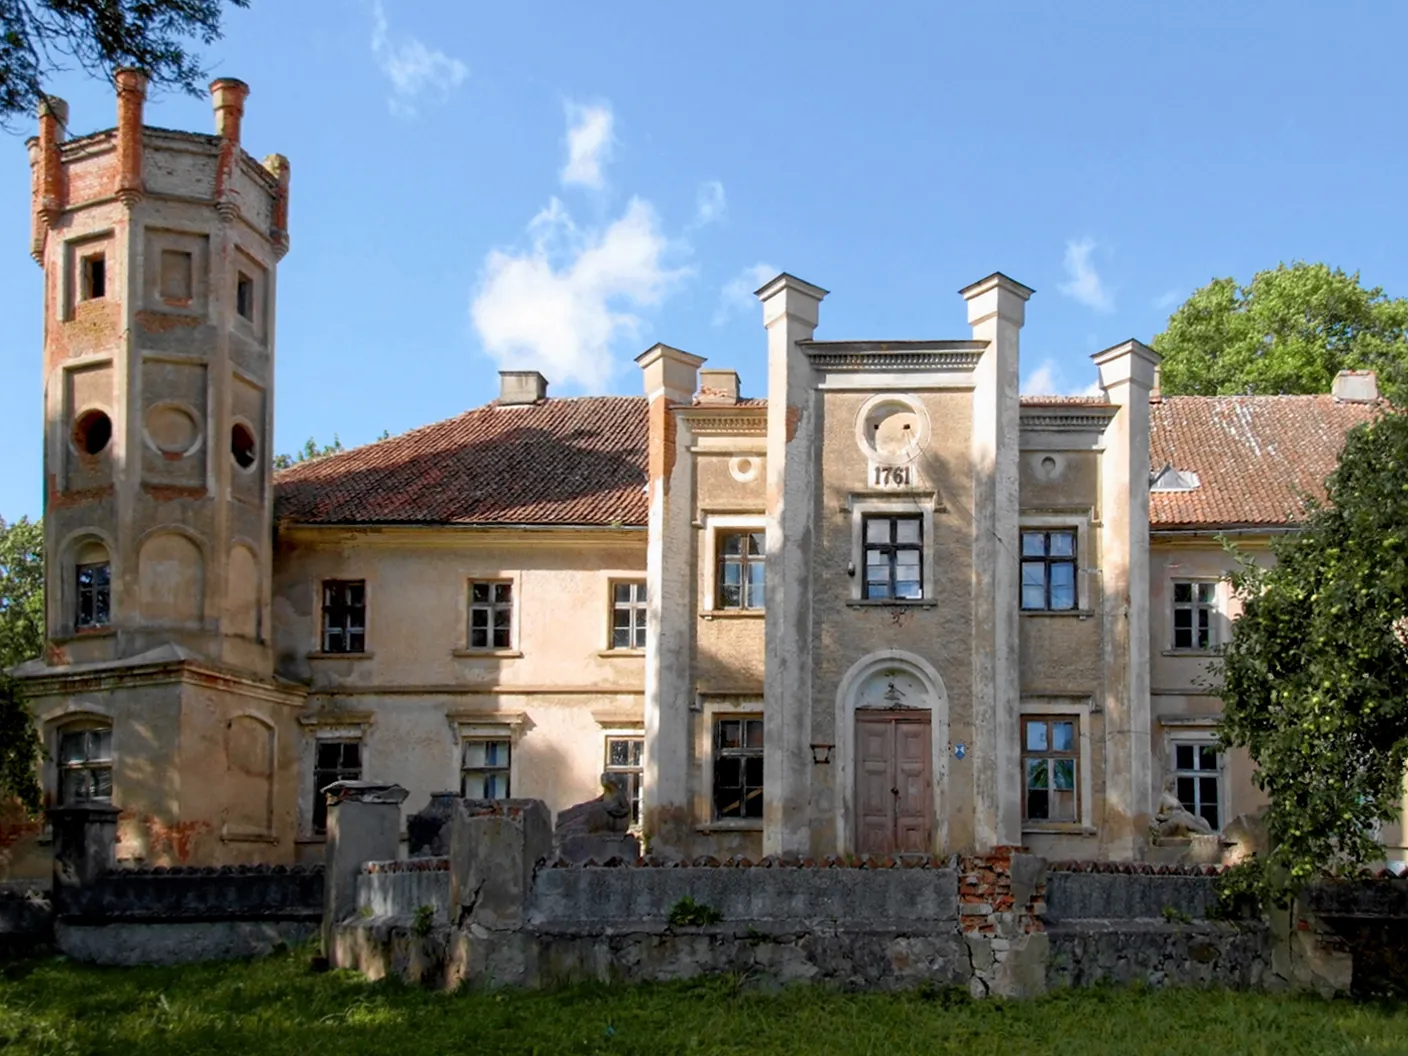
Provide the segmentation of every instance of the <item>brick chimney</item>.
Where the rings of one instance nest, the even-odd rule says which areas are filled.
[[[542,374],[536,371],[500,371],[500,393],[497,403],[502,406],[531,405],[547,398],[547,381]]]
[[[143,71],[128,67],[117,70],[114,77],[116,83],[118,108],[117,141],[118,162],[116,196],[128,206],[141,197],[144,189],[143,176],[143,108],[149,79]]]
[[[247,97],[250,91],[249,86],[243,81],[233,78],[220,78],[212,82],[209,87],[216,119],[216,131],[221,138],[230,140],[236,143],[240,142],[241,122]]]
[[[739,376],[735,371],[723,369],[700,369],[699,374],[699,389],[697,401],[700,404],[715,405],[737,405],[739,398],[740,387]]]
[[[1331,393],[1336,401],[1350,403],[1375,403],[1379,398],[1376,373],[1370,370],[1354,371],[1345,370],[1337,373],[1333,381]]]

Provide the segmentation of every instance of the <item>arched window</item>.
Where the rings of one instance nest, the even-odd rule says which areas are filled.
[[[74,565],[75,579],[73,625],[78,628],[107,626],[111,617],[111,571],[108,551],[102,543],[88,540],[75,550]]]
[[[58,799],[61,806],[87,802],[110,802],[112,795],[113,760],[111,726],[94,723],[77,723],[59,728],[57,760],[58,780]]]

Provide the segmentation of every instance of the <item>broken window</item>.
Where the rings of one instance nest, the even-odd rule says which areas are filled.
[[[1075,716],[1047,717],[1023,717],[1023,740],[1022,763],[1024,779],[1023,811],[1025,819],[1033,821],[1074,823],[1079,819],[1078,786],[1078,720]]]
[[[639,824],[641,816],[642,765],[644,738],[637,736],[608,736],[606,740],[606,757],[605,768],[608,772],[620,774],[624,777],[631,806],[631,821],[633,825]]]
[[[253,323],[255,317],[254,294],[254,283],[252,278],[240,271],[237,278],[236,297],[236,308],[238,315]]]
[[[507,739],[472,738],[462,741],[461,790],[463,797],[470,799],[506,799],[510,797],[511,741]]]
[[[1216,582],[1175,581],[1173,585],[1173,649],[1210,650],[1216,645],[1215,618],[1217,609]]]
[[[760,610],[764,607],[765,564],[766,546],[764,531],[727,531],[720,533],[718,541],[718,578],[717,607],[721,609]]]
[[[863,597],[869,599],[917,600],[923,597],[922,565],[923,561],[922,519],[916,515],[900,516],[866,516],[863,521],[865,566]]]
[[[81,628],[106,626],[110,621],[110,564],[105,561],[76,565],[76,601],[75,626]]]
[[[755,717],[716,718],[714,725],[713,791],[714,815],[715,819],[761,819],[763,811],[763,718]]]
[[[60,732],[57,760],[59,780],[59,804],[64,805],[95,801],[110,801],[112,797],[113,760],[112,749],[112,731],[110,727],[66,728]]]
[[[1177,796],[1185,810],[1205,819],[1214,831],[1220,830],[1221,776],[1220,758],[1215,744],[1208,742],[1174,742],[1174,771]]]
[[[508,581],[483,581],[470,583],[470,610],[469,649],[512,649],[512,618],[513,598],[512,583]]]
[[[314,770],[312,816],[313,833],[326,833],[328,804],[325,789],[336,781],[358,781],[362,779],[362,760],[361,741],[354,739],[328,740],[317,741]]]
[[[617,582],[612,584],[613,597],[611,649],[644,649],[647,623],[647,594],[645,581]]]
[[[106,292],[106,279],[105,254],[98,253],[82,257],[80,271],[80,300],[85,301],[105,298]]]
[[[1022,531],[1021,536],[1021,609],[1028,610],[1068,611],[1075,609],[1077,604],[1076,577],[1076,532],[1072,529],[1047,531]]]
[[[328,580],[323,582],[323,623],[322,652],[327,653],[365,653],[365,630],[366,600],[365,581]]]

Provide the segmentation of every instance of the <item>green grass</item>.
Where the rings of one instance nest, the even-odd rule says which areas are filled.
[[[936,1053],[1100,1056],[1104,1054],[1408,1054],[1408,1008],[1323,1001],[1312,998],[1205,991],[1082,991],[1022,1002],[972,1002],[951,993],[843,994],[802,987],[768,993],[736,978],[640,987],[583,986],[553,991],[432,993],[387,983],[369,984],[347,971],[313,975],[305,952],[255,962],[140,969],[101,969],[49,958],[24,961],[0,968],[0,1054],[212,1054],[324,1056],[514,1053],[737,1053],[758,1056],[793,1053],[874,1054]]]

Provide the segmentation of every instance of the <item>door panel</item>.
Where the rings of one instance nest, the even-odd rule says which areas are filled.
[[[909,711],[857,711],[856,716],[856,757],[857,853],[873,855],[931,852],[932,834],[931,747],[929,714],[925,712]]]
[[[858,720],[857,727],[857,757],[858,853],[887,855],[892,853],[893,830],[892,813],[893,734],[889,723]]]
[[[930,722],[897,721],[893,724],[896,744],[896,784],[900,794],[896,797],[895,848],[897,853],[928,853],[931,849],[931,818],[933,798],[930,789],[931,758]]]

